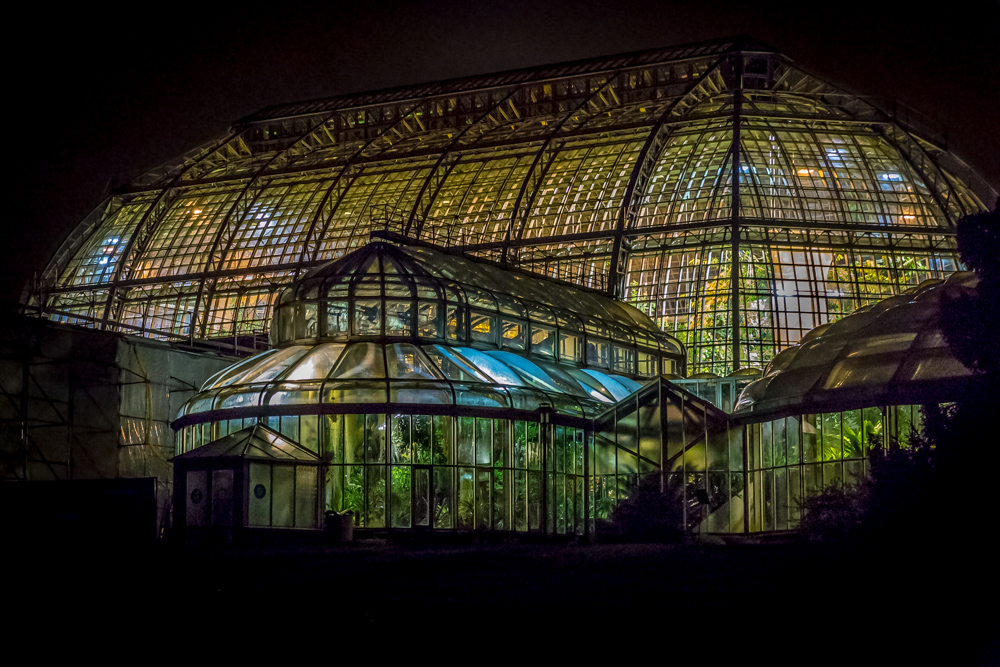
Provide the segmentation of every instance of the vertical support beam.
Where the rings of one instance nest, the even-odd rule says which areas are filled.
[[[541,449],[541,470],[540,491],[542,496],[540,521],[542,534],[546,536],[549,532],[548,517],[549,510],[548,465],[547,451],[552,440],[551,423],[552,407],[544,403],[539,410],[539,445]]]
[[[584,439],[582,444],[584,453],[583,470],[583,476],[584,480],[583,487],[584,491],[583,504],[584,540],[588,542],[591,538],[590,517],[590,507],[591,495],[593,491],[591,485],[591,475],[590,462],[594,436],[593,424],[593,420],[587,420],[583,430],[584,432]]]
[[[738,427],[741,438],[742,469],[743,479],[743,498],[744,534],[750,533],[750,497],[749,499],[751,474],[748,468],[749,464],[748,447],[749,447],[748,428],[745,424]],[[730,431],[730,437],[732,437],[732,431]]]
[[[742,88],[743,57],[740,52],[732,55],[735,84],[733,114],[733,138],[731,147],[732,177],[731,239],[731,306],[732,350],[733,372],[741,369],[741,343],[739,318],[740,314],[739,302],[740,296],[740,186],[741,164],[741,138],[740,133],[743,95]]]

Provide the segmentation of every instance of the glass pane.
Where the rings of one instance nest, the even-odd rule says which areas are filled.
[[[325,490],[326,496],[325,509],[340,512],[344,511],[346,508],[344,500],[344,467],[337,465],[328,467],[325,476]]]
[[[296,466],[295,509],[295,527],[300,528],[317,528],[317,511],[318,499],[317,484],[318,468],[310,466]]]
[[[391,528],[410,528],[411,483],[411,468],[407,466],[391,466]]]
[[[540,472],[528,472],[528,529],[531,531],[537,531],[541,530],[541,515],[542,505]]]
[[[457,528],[460,530],[470,530],[474,529],[475,502],[475,487],[474,478],[475,472],[474,468],[463,467],[458,469],[459,482],[458,515]]]
[[[556,333],[554,328],[538,325],[531,323],[531,346],[530,350],[533,354],[537,354],[547,356],[554,356],[555,350],[555,343]]]
[[[492,456],[492,420],[488,419],[476,418],[476,428],[475,438],[476,450],[476,465],[490,465]]]
[[[366,489],[366,527],[376,528],[385,527],[386,470],[384,466],[376,465],[370,465],[365,468]]]
[[[501,322],[501,343],[503,348],[518,350],[525,350],[526,326],[523,322],[503,319]]]
[[[355,312],[354,331],[355,335],[363,336],[367,335],[376,336],[381,335],[382,304],[381,300],[359,300],[355,302]]]
[[[523,532],[527,530],[527,473],[522,470],[516,470],[514,474],[513,522],[513,529],[519,532]]]
[[[495,316],[474,311],[470,311],[470,332],[472,340],[485,343],[496,344],[496,333],[497,329]]]
[[[321,455],[323,458],[332,463],[344,463],[344,416],[340,415],[324,415],[323,422],[323,444]]]
[[[344,434],[345,444],[344,449],[345,457],[344,462],[349,463],[362,463],[365,459],[365,414],[346,414],[339,417],[344,421]]]
[[[527,440],[528,468],[532,470],[538,470],[541,466],[539,442],[539,424],[536,422],[527,422]]]
[[[857,459],[862,458],[863,453],[864,425],[861,410],[854,410],[843,413],[841,422],[843,445],[843,454],[845,459]]]
[[[233,526],[233,470],[212,470],[212,526]]]
[[[187,472],[186,477],[187,486],[186,509],[186,522],[188,526],[203,526],[208,523],[210,502],[208,496],[208,472],[204,470]]]
[[[566,333],[559,334],[560,350],[560,359],[565,362],[571,362],[576,363],[582,361],[582,340],[580,336]]]
[[[474,432],[475,420],[471,417],[458,417],[458,426],[457,459],[458,464],[472,464],[474,460]]]
[[[800,463],[800,420],[796,417],[787,417],[785,431],[787,446],[787,461],[790,465]]]
[[[365,461],[368,463],[384,463],[386,459],[385,414],[366,414],[366,450]]]
[[[843,459],[843,441],[841,427],[841,412],[822,414],[822,458],[826,461]]]
[[[505,467],[510,465],[507,451],[509,443],[509,433],[510,421],[505,419],[495,419],[493,422],[493,457],[492,459],[494,466],[500,466]]]
[[[491,470],[477,469],[476,476],[476,528],[486,530],[492,528],[492,514],[493,476]]]
[[[524,384],[518,375],[511,369],[497,359],[472,348],[456,348],[456,352],[470,362],[479,370],[485,373],[496,382],[507,385],[516,386],[523,386]]]
[[[565,485],[566,479],[564,474],[556,474],[554,477],[554,490],[555,512],[556,533],[561,534],[566,534],[566,500]]]
[[[403,301],[387,300],[385,303],[386,312],[385,335],[390,336],[406,336],[411,335],[412,329],[412,302],[408,301]]]
[[[454,518],[452,510],[453,486],[453,480],[454,468],[448,467],[439,467],[435,466],[433,470],[434,482],[434,506],[433,527],[440,529],[450,529],[454,527]]]
[[[802,446],[803,462],[814,462],[820,460],[819,436],[820,422],[817,418],[817,415],[803,415],[802,428]]]
[[[523,421],[514,421],[514,427],[513,450],[513,467],[523,469],[527,467],[527,436],[526,423]]]
[[[409,343],[395,343],[386,346],[386,357],[389,377],[395,379],[440,379],[441,375],[436,372],[417,346]]]
[[[390,439],[390,454],[392,463],[409,463],[411,460],[411,447],[412,441],[410,429],[411,423],[411,419],[409,415],[402,415],[398,414],[392,416],[391,420]]]
[[[418,304],[418,312],[417,335],[422,337],[435,338],[440,338],[442,335],[439,315],[439,303],[430,301],[420,301]]]
[[[358,524],[362,527],[366,527],[367,523],[365,511],[366,506],[364,500],[364,468],[361,466],[347,466],[345,470],[344,497],[344,510],[352,510],[358,518]]]
[[[447,379],[462,382],[470,381],[487,382],[492,381],[486,375],[480,372],[467,361],[454,353],[448,348],[441,346],[429,346],[422,349],[427,355],[438,367]]]
[[[452,464],[454,459],[453,444],[452,417],[446,416],[433,416],[433,463],[438,464]]]
[[[431,416],[425,415],[413,415],[412,420],[413,454],[415,464],[430,464],[432,461],[432,420]]]
[[[448,305],[446,319],[446,331],[448,339],[462,343],[466,343],[465,311],[464,307]]]
[[[249,526],[271,526],[271,468],[270,464],[251,462],[249,466]]]
[[[319,417],[316,415],[302,415],[299,419],[299,435],[297,442],[305,448],[315,453],[319,453],[319,437],[318,433],[319,423]]]
[[[591,366],[597,366],[603,368],[608,368],[610,364],[610,343],[596,338],[589,337],[587,340],[587,354],[586,363]]]
[[[357,378],[362,379],[385,378],[385,366],[381,347],[373,343],[356,343],[348,346],[330,376],[335,379],[346,379]]]
[[[412,523],[414,527],[430,527],[431,490],[430,467],[413,467],[412,472]]]
[[[344,348],[344,344],[324,344],[315,348],[298,363],[283,380],[300,380],[321,379],[326,377]]]
[[[613,361],[612,368],[614,372],[618,373],[635,374],[635,349],[614,345],[613,348]]]
[[[293,526],[295,474],[295,466],[287,465],[275,465],[272,469],[273,481],[272,526],[289,527]]]
[[[329,301],[327,305],[327,335],[333,336],[340,335],[346,336],[348,332],[348,305],[346,301]]]

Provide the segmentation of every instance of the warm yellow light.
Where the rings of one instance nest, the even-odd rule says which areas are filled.
[[[196,215],[202,213],[202,209],[194,209],[193,213]]]
[[[808,169],[799,169],[798,171],[797,169],[797,174],[801,176],[808,176],[810,172]]]

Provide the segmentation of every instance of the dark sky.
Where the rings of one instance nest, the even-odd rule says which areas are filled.
[[[16,204],[2,223],[10,250],[0,272],[3,299],[17,298],[33,270],[41,270],[66,234],[99,203],[109,183],[116,185],[224,133],[232,121],[267,105],[717,38],[745,33],[776,47],[808,70],[852,92],[901,100],[948,129],[949,147],[1000,190],[1000,1],[952,1],[918,12],[916,2],[771,3],[751,9],[749,3],[701,2],[550,1],[520,2],[358,2],[238,4],[205,10],[209,2],[135,6],[136,14],[103,9],[69,9],[51,17],[52,6],[39,3],[18,27],[27,46],[10,56],[7,125],[14,186],[6,196]]]

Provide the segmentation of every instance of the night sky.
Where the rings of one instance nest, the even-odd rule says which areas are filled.
[[[726,2],[559,2],[396,2],[231,4],[222,9],[182,3],[136,6],[135,13],[76,7],[56,14],[51,5],[36,4],[25,21],[9,28],[30,45],[10,54],[7,133],[14,188],[6,192],[14,207],[3,222],[9,257],[0,270],[0,299],[17,299],[33,271],[40,271],[65,236],[101,201],[106,191],[205,142],[223,135],[233,121],[267,105],[746,34],[776,47],[803,68],[854,93],[901,100],[947,128],[950,149],[1000,190],[1000,1],[950,1],[918,12],[916,3],[768,3],[760,9]]]

